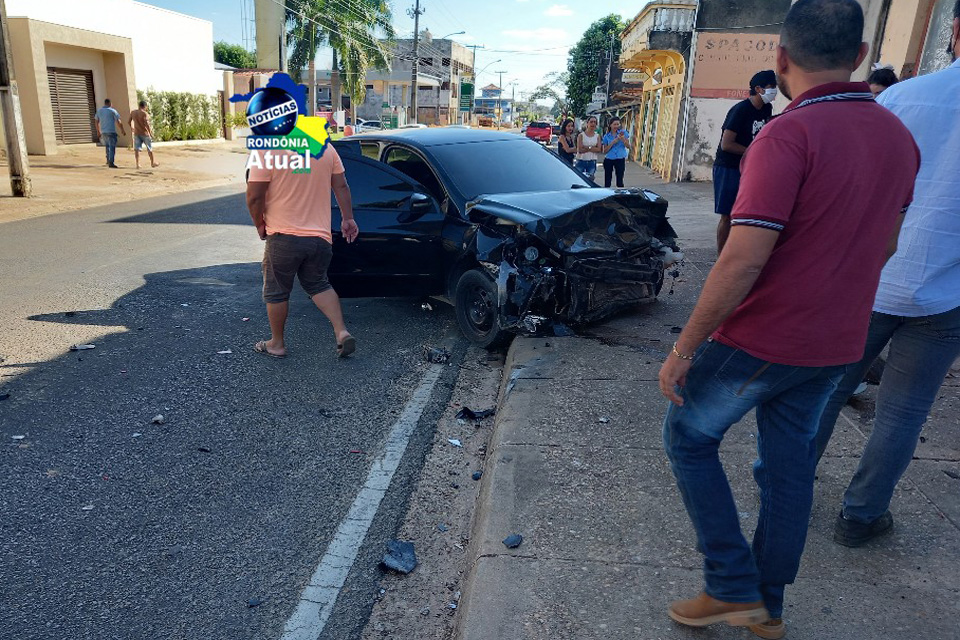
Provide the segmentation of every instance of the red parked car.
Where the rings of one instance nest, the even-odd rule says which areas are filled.
[[[552,132],[552,125],[547,122],[530,122],[526,131],[526,137],[541,143],[549,145],[551,140]]]

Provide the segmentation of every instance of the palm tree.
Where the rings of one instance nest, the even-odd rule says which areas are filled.
[[[331,81],[331,93],[334,110],[338,109],[341,103],[341,74],[345,79],[346,89],[351,98],[351,105],[355,122],[356,105],[365,101],[367,70],[389,70],[391,41],[395,38],[390,7],[386,0],[286,0],[287,40],[291,52],[288,64],[295,77],[299,77],[306,66],[311,66],[320,45],[330,46],[333,53]]]

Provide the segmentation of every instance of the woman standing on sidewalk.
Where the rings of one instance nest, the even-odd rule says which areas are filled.
[[[564,162],[573,167],[573,165],[577,149],[574,120],[568,118],[563,121],[560,128],[560,135],[558,141],[558,155]]]
[[[577,149],[578,153],[575,167],[586,175],[589,179],[593,180],[596,172],[598,155],[602,150],[602,146],[600,136],[597,132],[598,120],[594,115],[587,118],[585,131],[580,133],[577,140]]]
[[[623,181],[626,159],[628,154],[626,144],[630,137],[621,127],[621,120],[617,117],[613,117],[608,124],[607,131],[602,140],[602,146],[605,156],[603,161],[604,175],[604,187],[610,187],[614,172],[616,176],[616,184],[619,189],[624,187]]]

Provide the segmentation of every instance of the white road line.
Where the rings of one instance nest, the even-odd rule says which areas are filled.
[[[285,625],[281,640],[318,640],[334,608],[337,598],[401,460],[419,420],[444,369],[443,365],[434,365],[427,372],[390,431],[384,451],[373,463],[366,480],[355,499],[346,517],[341,523],[303,592],[297,607]]]

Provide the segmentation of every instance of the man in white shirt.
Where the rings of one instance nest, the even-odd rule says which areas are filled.
[[[817,441],[820,456],[824,452],[841,409],[873,361],[889,342],[890,350],[877,398],[875,423],[858,468],[844,496],[842,509],[835,526],[834,541],[855,548],[892,529],[893,519],[888,508],[897,483],[911,461],[922,428],[945,377],[960,352],[960,98],[960,0],[955,1],[949,49],[954,61],[947,69],[900,83],[884,91],[876,100],[899,117],[914,136],[922,156],[913,202],[906,213],[896,253],[884,268],[876,297],[864,358],[848,372],[822,414]]]

